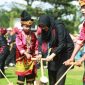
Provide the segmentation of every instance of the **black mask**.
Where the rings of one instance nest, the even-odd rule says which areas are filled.
[[[30,30],[26,29],[23,29],[24,33],[27,35],[29,35]]]
[[[41,33],[42,39],[42,41],[49,41],[51,37],[51,33],[49,29],[48,31],[42,30],[42,35]]]

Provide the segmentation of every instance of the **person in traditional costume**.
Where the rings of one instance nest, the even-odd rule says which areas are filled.
[[[20,85],[24,85],[25,80],[26,78],[26,85],[33,85],[36,75],[37,70],[36,69],[36,62],[31,60],[31,58],[37,55],[38,55],[38,44],[37,39],[34,32],[31,31],[31,27],[33,23],[33,18],[32,20],[30,14],[28,14],[25,10],[21,13],[21,25],[23,29],[22,30],[18,30],[17,28],[15,29],[16,35],[16,73],[18,77],[18,79],[17,84]]]
[[[76,40],[76,45],[72,54],[70,58],[71,59],[69,59],[63,63],[66,65],[70,65],[74,60],[76,55],[79,51],[85,44],[85,21],[83,21],[81,25],[79,37],[77,41]],[[79,0],[80,8],[81,6],[81,11],[84,17],[85,17],[85,0]],[[82,62],[85,61],[85,52],[82,57],[77,61],[76,60],[75,65],[80,66],[81,66]],[[85,73],[84,71],[83,80],[83,85],[85,85]],[[84,46],[84,48],[85,48],[85,47]]]
[[[48,61],[48,73],[49,81],[49,85],[55,85],[55,84],[59,78],[63,75],[66,70],[67,70],[68,66],[63,65],[63,62],[68,59],[71,55],[73,51],[74,47],[73,41],[72,40],[69,34],[69,33],[65,28],[65,26],[62,21],[56,20],[54,20],[54,18],[48,15],[43,15],[39,17],[39,23],[38,25],[41,29],[41,41],[44,42],[45,46],[44,44],[45,47],[42,48],[48,49],[46,48],[51,49],[50,54],[46,57],[46,61]],[[65,82],[66,76],[65,76],[58,85],[65,85]]]
[[[9,48],[7,44],[7,41],[4,35],[6,34],[6,29],[0,28],[0,70],[4,73],[5,73],[5,69],[4,68],[6,59],[9,54]],[[4,77],[0,71],[0,78],[4,78]]]

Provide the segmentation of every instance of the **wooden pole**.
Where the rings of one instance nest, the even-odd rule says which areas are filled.
[[[13,85],[13,83],[11,83],[2,71],[0,68],[0,71],[6,80],[7,80],[8,84],[9,85]]]
[[[40,60],[41,68],[41,75],[43,78],[44,74],[43,63],[42,59]]]
[[[66,71],[60,78],[55,84],[56,85],[60,84],[59,83],[67,73],[74,65],[73,63]]]
[[[9,84],[10,82],[3,72],[2,72],[1,68],[0,71],[7,81]]]

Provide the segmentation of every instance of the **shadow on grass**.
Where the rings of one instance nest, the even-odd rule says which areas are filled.
[[[7,78],[16,78],[16,76],[12,76],[14,75],[10,76],[7,76]]]
[[[4,73],[7,75],[13,75],[13,73]]]

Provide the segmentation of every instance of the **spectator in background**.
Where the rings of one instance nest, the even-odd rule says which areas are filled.
[[[6,60],[5,67],[6,68],[9,66],[15,66],[15,62],[16,52],[16,46],[15,41],[16,37],[15,33],[14,35],[11,35],[11,31],[10,34],[8,37],[8,44],[10,49],[10,53],[7,58]]]
[[[4,74],[5,72],[4,68],[6,59],[9,54],[9,47],[8,47],[6,38],[4,36],[6,33],[6,29],[0,28],[0,68]],[[0,71],[0,78],[3,78],[4,77]]]
[[[70,34],[71,37],[74,43],[75,46],[77,39],[78,41],[79,34],[73,34],[75,35]],[[76,60],[80,59],[82,57],[83,49],[82,47],[79,52],[76,54],[75,59]]]

